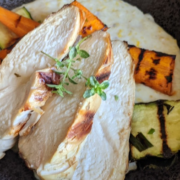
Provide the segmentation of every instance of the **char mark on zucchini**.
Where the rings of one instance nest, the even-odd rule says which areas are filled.
[[[162,148],[163,148],[162,150],[164,158],[166,158],[172,156],[172,154],[171,150],[167,144],[167,137],[166,130],[165,121],[165,117],[163,113],[164,109],[164,103],[163,101],[159,101],[157,102],[158,108],[158,109],[157,113],[160,125],[160,130],[162,142],[163,143]]]

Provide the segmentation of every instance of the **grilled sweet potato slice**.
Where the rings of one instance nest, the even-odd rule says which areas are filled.
[[[1,64],[3,60],[6,56],[11,50],[7,49],[3,49],[5,50],[1,50],[0,53],[0,64]]]
[[[25,35],[30,31],[39,26],[39,23],[30,19],[26,18],[4,8],[0,7],[0,22],[3,24],[13,32],[17,35],[19,36],[19,38],[24,36]]]
[[[108,28],[103,22],[94,15],[87,9],[81,4],[77,1],[73,1],[71,4],[78,7],[80,9],[85,13],[86,19],[86,20],[83,27],[81,33],[80,31],[80,35],[82,35],[84,37],[91,34],[96,31],[101,30],[106,31]]]
[[[154,51],[147,50],[135,47],[136,46],[129,46],[129,52],[134,61],[136,66],[135,69],[135,79],[136,83],[141,83],[167,95],[172,95],[172,86],[173,74],[175,63],[175,55],[169,55],[167,54]]]

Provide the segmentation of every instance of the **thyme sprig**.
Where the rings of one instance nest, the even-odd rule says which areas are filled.
[[[91,77],[87,79],[86,84],[85,84],[88,88],[83,95],[84,98],[88,98],[96,94],[97,94],[103,99],[101,100],[106,100],[106,92],[105,94],[104,90],[109,87],[109,81],[105,80],[107,81],[104,81],[100,84],[97,80],[95,76],[89,76]]]
[[[88,89],[87,89],[83,95],[84,98],[88,98],[92,96],[97,93],[102,99],[102,100],[106,100],[106,93],[103,91],[109,86],[109,82],[107,81],[105,81],[100,84],[97,80],[95,76],[91,76],[88,78],[84,76],[82,70],[80,69],[75,69],[73,68],[73,64],[77,61],[81,61],[81,58],[87,58],[90,56],[89,53],[84,50],[82,50],[81,51],[80,46],[89,36],[87,36],[78,42],[77,45],[69,48],[70,50],[68,56],[69,56],[67,60],[61,61],[58,59],[53,57],[46,53],[41,51],[44,54],[56,62],[55,67],[56,65],[56,70],[53,70],[54,72],[58,74],[63,75],[63,78],[59,85],[50,84],[46,84],[48,87],[53,88],[52,93],[54,93],[59,95],[62,97],[64,97],[64,93],[70,94],[71,96],[72,92],[68,90],[67,90],[65,86],[68,86],[70,82],[71,83],[77,85],[78,83],[74,80],[84,78],[86,81],[85,85],[86,85]],[[73,71],[73,75],[74,76],[70,77],[69,72],[72,71]],[[80,56],[77,58],[78,54]]]

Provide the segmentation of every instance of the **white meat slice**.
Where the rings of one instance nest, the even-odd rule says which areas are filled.
[[[129,137],[131,129],[131,120],[135,98],[135,83],[133,75],[134,73],[134,65],[130,56],[128,53],[126,43],[117,41],[112,43],[114,55],[114,64],[112,65],[111,74],[109,79],[110,83],[110,87],[106,90],[107,100],[101,102],[101,105],[94,117],[92,130],[84,141],[80,146],[66,142],[61,143],[52,160],[43,167],[38,167],[38,173],[42,179],[49,180],[62,180],[66,179],[79,180],[124,180],[128,165],[129,145]],[[115,100],[114,95],[118,95],[119,99]],[[79,128],[79,133],[83,133],[83,129]],[[71,147],[74,149],[70,151]]]
[[[41,108],[41,107],[45,105],[46,101],[52,96],[52,89],[47,87],[46,84],[59,84],[61,76],[57,74],[52,70],[56,68],[47,68],[47,69],[36,71],[34,75],[30,86],[29,93],[24,103],[21,108],[20,108],[15,120],[12,121],[18,121],[18,117],[19,118],[24,114],[25,114],[29,117],[26,117],[26,121],[27,121],[20,131],[19,134],[20,135],[27,135],[30,131],[32,127],[36,124],[41,116],[44,112]]]
[[[19,131],[27,120],[29,112],[27,111],[21,114],[21,118],[16,118],[19,110],[23,103],[25,98],[29,91],[28,89],[29,87],[29,80],[33,72],[40,69],[46,68],[53,65],[55,62],[40,52],[43,51],[51,55],[60,59],[66,56],[70,46],[72,46],[76,40],[81,29],[85,19],[80,11],[77,7],[70,5],[65,5],[62,9],[55,13],[51,15],[37,28],[25,36],[13,49],[11,53],[7,55],[0,67],[0,110],[1,114],[0,119],[0,143],[5,140],[9,142],[9,146],[3,146],[0,150],[0,155],[6,150],[13,146],[14,142],[14,137],[16,137]]]
[[[134,68],[134,64],[128,52],[126,43],[118,41],[113,41],[112,44],[114,56],[114,63],[112,66],[110,78],[109,77],[110,87],[106,91],[107,96],[107,100],[102,102],[100,107],[94,118],[93,123],[92,130],[80,150],[78,160],[78,165],[74,173],[72,180],[124,180],[127,168],[128,168],[129,150],[129,137],[131,129],[131,121],[135,99],[135,91]],[[118,95],[118,100],[115,100],[115,95]]]
[[[83,95],[86,89],[84,79],[78,79],[78,85],[71,84],[66,88],[74,94],[70,95],[67,95],[63,98],[59,96],[54,95],[48,100],[43,108],[44,113],[36,125],[27,136],[20,137],[19,144],[19,150],[21,155],[25,160],[27,165],[31,168],[37,170],[38,168],[44,171],[52,164],[56,161],[60,160],[59,158],[61,155],[63,161],[66,156],[76,154],[76,147],[79,147],[81,143],[90,131],[93,117],[87,114],[95,114],[99,106],[101,101],[99,96],[94,96],[88,99],[83,100]],[[89,58],[78,61],[74,64],[73,68],[82,70],[85,77],[90,77],[91,75],[95,75],[99,82],[109,78],[112,62],[113,64],[112,52],[110,38],[109,33],[100,31],[96,32],[81,45],[80,48],[86,51],[90,54]],[[78,135],[75,130],[78,124],[84,128],[83,123],[87,123],[87,130],[84,130],[84,135],[83,133]],[[67,174],[68,178],[72,176],[73,169],[74,168],[70,167],[70,172]],[[60,164],[60,168],[62,169],[68,164],[64,161],[65,164]],[[63,153],[59,155],[59,150],[64,146]],[[41,176],[40,170],[36,172]],[[85,111],[85,114],[83,115],[82,111]],[[76,166],[76,158],[75,162],[74,166]],[[74,132],[76,134],[77,135],[73,136]],[[61,170],[58,167],[57,171]],[[76,130],[79,132],[79,129]]]

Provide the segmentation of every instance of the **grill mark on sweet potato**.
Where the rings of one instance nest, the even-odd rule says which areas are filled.
[[[150,75],[149,76],[150,81],[152,78],[153,80],[156,79],[157,71],[153,68],[151,68],[150,71],[146,71],[146,75]]]
[[[83,118],[84,119],[80,122],[71,127],[67,135],[68,140],[69,139],[73,139],[75,138],[77,139],[81,139],[88,134],[89,134],[89,133],[91,130],[93,122],[93,120],[95,113],[93,112],[85,111],[81,111],[78,113],[82,114]]]
[[[167,56],[165,57],[169,56],[171,58],[175,60],[176,56],[177,55],[172,55],[163,53],[161,52],[153,51],[156,55],[156,57],[160,57]]]
[[[21,20],[22,16],[19,16],[19,17],[15,23],[15,27],[17,28]]]
[[[152,59],[153,63],[156,65],[158,65],[160,63],[160,59]]]
[[[101,30],[103,31],[107,31],[108,29],[108,27],[105,23],[104,26]]]
[[[167,137],[165,123],[165,117],[163,113],[164,109],[163,104],[165,103],[162,101],[158,101],[157,103],[158,109],[157,114],[160,124],[160,128],[161,138],[163,142],[162,147],[163,156],[166,158],[166,157],[170,157],[172,154],[171,150],[168,145],[167,142]]]
[[[135,69],[135,73],[138,73],[140,69],[140,66],[141,62],[143,59],[145,51],[144,49],[141,49],[141,53],[139,54],[138,61],[137,65]]]
[[[128,44],[128,48],[132,48],[136,46],[134,45],[132,45]]]
[[[165,76],[165,77],[167,81],[167,83],[171,83],[173,78],[172,79],[173,73],[169,73],[171,74],[169,76]]]

